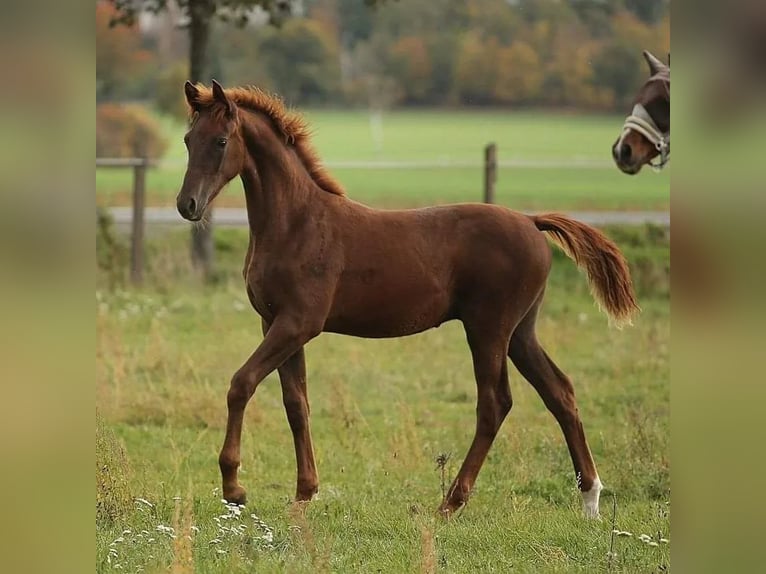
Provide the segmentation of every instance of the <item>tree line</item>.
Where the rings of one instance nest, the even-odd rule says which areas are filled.
[[[227,85],[253,84],[278,93],[293,105],[393,107],[397,106],[543,106],[601,110],[624,109],[645,74],[640,52],[645,48],[662,55],[669,51],[669,3],[665,0],[411,0],[405,1],[304,0],[277,26],[268,25],[268,13],[221,11],[211,27],[207,53],[209,74]],[[97,100],[102,101],[125,99],[151,99],[167,112],[183,113],[180,85],[188,76],[188,35],[168,11],[152,26],[107,28],[115,13],[115,2],[97,3]]]

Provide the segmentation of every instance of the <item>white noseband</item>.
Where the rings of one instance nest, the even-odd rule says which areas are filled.
[[[619,145],[621,146],[623,140],[630,130],[636,131],[645,137],[652,143],[660,154],[660,158],[658,163],[649,163],[654,169],[659,170],[663,168],[669,161],[670,149],[670,132],[661,132],[642,104],[636,104],[633,109],[632,113],[626,119],[623,128],[623,132],[620,138]]]

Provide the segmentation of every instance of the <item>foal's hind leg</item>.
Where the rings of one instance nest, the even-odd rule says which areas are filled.
[[[509,356],[522,375],[533,385],[561,427],[567,443],[583,500],[583,510],[587,517],[596,518],[599,514],[599,498],[602,487],[585,435],[579,415],[572,384],[568,377],[554,364],[537,341],[534,327],[539,305],[539,301],[518,326],[511,338],[509,349]]]
[[[445,515],[449,515],[466,503],[482,465],[502,423],[512,406],[512,400],[508,378],[506,352],[508,341],[508,335],[489,335],[481,325],[475,327],[466,323],[466,333],[472,354],[478,394],[476,431],[472,444],[458,473],[439,509]]]

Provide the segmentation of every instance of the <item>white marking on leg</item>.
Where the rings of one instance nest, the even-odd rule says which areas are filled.
[[[590,490],[581,492],[583,503],[583,512],[587,518],[599,518],[599,503],[600,493],[603,487],[601,481],[597,475]]]

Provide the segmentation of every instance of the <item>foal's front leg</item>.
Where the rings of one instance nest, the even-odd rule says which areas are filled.
[[[244,504],[246,500],[246,490],[239,485],[237,475],[240,460],[240,449],[243,418],[246,405],[263,379],[301,349],[316,333],[306,329],[301,321],[286,317],[277,317],[269,329],[260,345],[233,377],[227,397],[228,417],[225,440],[219,456],[219,461],[222,477],[223,497],[230,503]]]
[[[315,463],[309,423],[310,408],[308,401],[306,383],[305,353],[302,346],[298,351],[286,360],[278,369],[279,376],[282,389],[283,403],[294,441],[297,469],[296,501],[310,501],[318,489],[318,477]],[[266,321],[262,319],[262,328],[265,337],[270,327]]]
[[[309,423],[310,410],[307,395],[306,378],[305,355],[302,348],[293,355],[278,369],[282,390],[284,406],[294,441],[297,469],[296,501],[310,501],[318,489],[318,477],[315,463]]]

